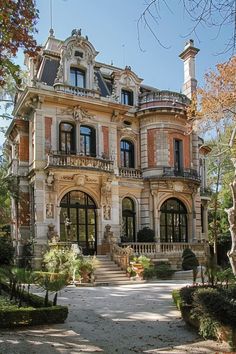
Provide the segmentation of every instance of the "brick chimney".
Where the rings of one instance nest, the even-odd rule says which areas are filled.
[[[179,56],[184,62],[184,77],[183,92],[187,97],[191,99],[193,94],[196,90],[197,85],[197,81],[195,75],[195,57],[199,51],[199,49],[195,47],[194,46],[194,42],[191,38],[186,44],[184,48],[184,50]]]

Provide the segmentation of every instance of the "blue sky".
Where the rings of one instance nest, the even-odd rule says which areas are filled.
[[[84,35],[88,35],[89,39],[99,53],[97,60],[107,63],[113,62],[115,66],[122,67],[129,64],[133,71],[144,79],[144,83],[163,89],[167,89],[180,92],[182,86],[183,78],[183,64],[178,56],[183,49],[185,42],[190,38],[194,39],[196,47],[201,48],[196,60],[197,76],[199,84],[203,83],[204,74],[209,68],[213,68],[216,63],[227,60],[230,53],[222,55],[216,55],[222,51],[231,32],[225,28],[215,40],[216,32],[210,29],[201,27],[198,28],[198,39],[194,34],[190,34],[193,25],[188,16],[184,11],[180,0],[168,0],[172,7],[172,13],[163,5],[160,9],[159,25],[154,24],[153,28],[163,44],[171,48],[167,49],[162,48],[153,37],[149,30],[141,24],[140,29],[141,44],[145,52],[141,51],[138,44],[137,20],[145,7],[146,0],[52,0],[53,16],[53,27],[57,38],[64,39],[69,36],[73,28],[81,28]],[[50,24],[50,0],[36,0],[40,18],[37,26],[38,30],[37,39],[40,44],[44,43],[48,35]],[[150,18],[149,24],[153,23]]]
[[[190,38],[194,39],[195,45],[200,51],[196,59],[196,72],[199,85],[203,84],[204,75],[209,68],[213,68],[217,63],[226,61],[231,53],[216,54],[223,51],[230,35],[230,30],[225,28],[215,40],[216,32],[211,29],[200,26],[197,31],[198,39],[194,34],[190,34],[193,25],[181,4],[183,0],[166,0],[171,6],[171,11],[164,5],[160,7],[160,16],[158,20],[158,26],[151,18],[149,23],[162,43],[170,49],[165,49],[159,45],[145,25],[140,24],[140,38],[143,51],[139,48],[138,39],[137,22],[146,5],[152,0],[52,0],[53,26],[56,38],[65,39],[70,36],[72,29],[81,27],[83,35],[88,35],[89,39],[99,53],[96,60],[109,64],[113,62],[114,66],[123,67],[128,64],[138,76],[144,79],[143,83],[159,88],[180,92],[182,87],[183,79],[183,64],[179,57],[179,53],[183,50],[185,42]],[[49,34],[50,24],[50,0],[36,0],[36,5],[39,10],[39,18],[37,26],[38,31],[36,38],[39,44],[44,44]],[[23,66],[23,54],[19,52],[16,62]],[[0,144],[3,140],[3,135],[0,133]],[[3,125],[9,123],[4,121]]]

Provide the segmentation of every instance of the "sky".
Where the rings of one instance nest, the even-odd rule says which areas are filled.
[[[223,51],[231,31],[225,28],[216,39],[216,31],[200,26],[197,32],[198,37],[191,32],[193,25],[181,4],[181,0],[167,0],[171,6],[170,10],[163,4],[159,10],[160,16],[157,24],[149,17],[149,23],[164,46],[169,49],[162,48],[145,25],[140,23],[139,33],[142,51],[139,47],[137,22],[146,6],[147,0],[52,0],[52,23],[56,38],[65,39],[70,36],[72,28],[82,29],[82,35],[88,35],[90,41],[98,52],[97,60],[109,64],[113,62],[114,66],[123,67],[129,65],[136,74],[143,79],[143,83],[159,88],[180,92],[183,81],[183,64],[179,56],[183,49],[186,42],[189,38],[194,39],[195,45],[200,51],[196,59],[196,73],[199,84],[203,85],[204,74],[218,63],[227,60],[231,53],[217,54]],[[51,26],[50,5],[50,0],[36,0],[36,4],[39,10],[39,20],[37,25],[38,33],[36,37],[39,44],[45,43]]]
[[[188,15],[182,7],[182,0],[166,0],[166,2],[172,7],[168,9],[164,4],[164,0],[159,0],[162,4],[159,9],[159,15],[156,19],[157,23],[149,16],[148,23],[162,44],[161,46],[141,20],[139,30],[137,30],[137,22],[145,8],[152,0],[36,0],[36,6],[39,10],[39,19],[36,27],[38,31],[35,37],[38,43],[43,45],[47,39],[51,25],[51,19],[56,38],[64,40],[71,35],[71,31],[75,28],[82,30],[82,35],[87,35],[90,41],[99,53],[95,60],[123,68],[127,65],[142,79],[143,83],[160,89],[181,92],[183,81],[183,63],[179,57],[187,40],[192,39],[200,50],[196,58],[196,77],[201,87],[204,82],[204,75],[209,69],[213,69],[216,64],[228,60],[230,52],[221,54],[231,33],[229,28],[224,28],[217,38],[215,30],[198,26],[197,36],[191,32],[194,25],[190,20]],[[16,61],[24,69],[24,58],[23,53],[19,51]],[[0,145],[4,139],[0,133]],[[50,1],[52,5],[52,13],[50,9]],[[138,39],[138,33],[140,38],[140,47]]]

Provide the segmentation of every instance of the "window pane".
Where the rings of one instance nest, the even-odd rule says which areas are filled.
[[[79,209],[79,221],[78,219],[79,224],[85,224],[86,222],[85,216],[86,210],[87,209]]]
[[[124,209],[133,211],[134,209],[133,201],[129,198],[124,198],[122,202],[122,207],[123,211]]]
[[[92,209],[88,209],[87,211],[88,215],[87,213],[88,223],[90,225],[94,225],[95,223],[95,211]]]

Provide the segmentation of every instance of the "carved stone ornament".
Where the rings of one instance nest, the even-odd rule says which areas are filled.
[[[54,218],[54,205],[50,203],[46,204],[46,218]]]
[[[74,179],[76,187],[77,186],[83,186],[85,183],[85,176],[83,175],[74,175]]]
[[[63,81],[63,65],[62,61],[61,61],[58,69],[56,79],[55,78],[55,83],[63,83],[64,79]]]
[[[49,242],[53,243],[57,243],[59,240],[59,236],[58,234],[55,230],[55,225],[51,224],[48,225],[48,230],[47,235]]]
[[[47,176],[46,181],[46,182],[48,186],[48,187],[52,187],[54,183],[54,173],[50,171]]]
[[[111,218],[111,206],[109,205],[104,205],[103,208],[103,216],[104,220],[110,220]]]
[[[183,192],[184,188],[182,183],[180,182],[175,182],[173,185],[173,187],[174,191],[179,192]]]
[[[134,140],[137,136],[137,133],[130,127],[125,127],[120,130],[122,134],[123,135],[127,137],[134,138]]]

